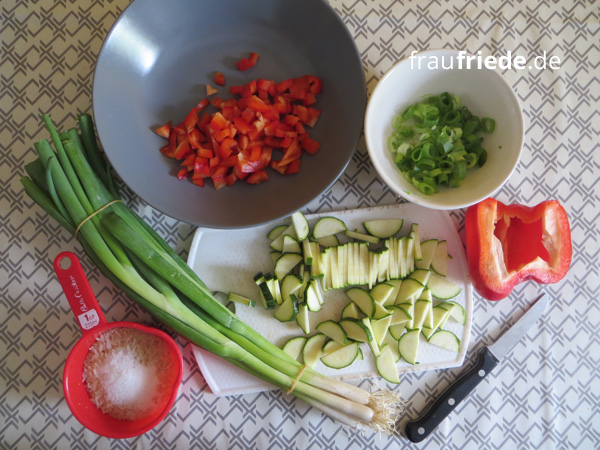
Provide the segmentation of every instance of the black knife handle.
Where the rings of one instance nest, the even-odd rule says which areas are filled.
[[[476,362],[473,367],[461,374],[453,383],[449,385],[423,415],[416,420],[407,423],[405,429],[405,433],[409,440],[413,442],[420,442],[426,438],[467,396],[488,374],[499,362],[488,349],[487,347],[483,347],[479,352]]]

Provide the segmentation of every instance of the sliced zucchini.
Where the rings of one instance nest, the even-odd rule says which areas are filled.
[[[346,245],[346,261],[347,285],[354,285],[358,284],[356,278],[357,270],[355,266],[355,262],[358,258],[355,258],[355,254],[357,247],[357,243],[351,242]]]
[[[384,306],[390,306],[394,304],[396,300],[402,281],[403,280],[397,279],[395,280],[387,280],[386,283],[392,285],[394,288],[390,296],[383,305]]]
[[[326,248],[320,255],[320,260],[319,264],[320,268],[319,270],[323,275],[323,283],[322,285],[323,289],[327,290],[331,288],[331,269],[330,264],[331,266],[330,256],[331,248]]]
[[[398,256],[399,248],[402,248],[399,244],[399,239],[395,238],[390,238],[386,240],[385,246],[389,249],[388,264],[388,268],[387,272],[388,276],[388,279],[400,279],[400,270]]]
[[[395,338],[390,334],[392,333],[387,333],[384,339],[383,345],[387,344],[389,348],[393,355],[394,361],[397,364],[400,360],[400,355],[398,349],[398,344],[397,339],[393,339]]]
[[[377,371],[385,380],[392,383],[399,384],[400,382],[398,371],[396,365],[395,358],[388,344],[385,344],[380,350],[380,354],[375,358]]]
[[[394,306],[402,308],[409,314],[410,318],[410,320],[412,320],[414,315],[414,302],[411,300],[406,302],[400,303]]]
[[[320,239],[324,237],[333,235],[341,232],[345,232],[347,228],[346,224],[341,220],[335,217],[330,216],[324,217],[318,220],[314,226],[313,231],[313,237],[316,239]]]
[[[395,289],[394,285],[386,283],[379,283],[372,288],[369,292],[372,297],[377,304],[382,305],[387,304],[388,300],[391,296]]]
[[[303,259],[302,255],[298,253],[285,253],[276,261],[274,272],[277,279],[281,280],[295,267],[300,263]]]
[[[374,335],[373,337],[377,343],[380,348],[383,344],[383,341],[388,331],[391,321],[392,315],[388,315],[388,316],[381,319],[373,320],[371,322],[371,327],[373,331]]]
[[[309,311],[316,312],[321,310],[323,302],[323,298],[320,292],[319,284],[317,279],[310,279],[307,284],[304,293],[304,299],[308,307]]]
[[[369,251],[367,243],[359,243],[359,285],[363,285],[368,282],[369,260],[370,251]]]
[[[304,241],[309,236],[310,228],[307,220],[303,213],[298,211],[291,215],[292,222],[296,236],[298,241]]]
[[[264,281],[264,275],[262,272],[258,272],[254,275],[253,279],[256,284],[260,283],[263,279]]]
[[[229,292],[227,296],[227,300],[233,302],[243,304],[250,307],[254,307],[256,303],[255,301],[244,296],[231,292]]]
[[[289,225],[279,236],[272,241],[271,240],[270,246],[272,250],[282,252],[283,248],[283,244],[284,236],[291,236],[295,238],[296,238],[294,229],[293,225]]]
[[[302,353],[304,363],[308,368],[313,368],[315,363],[318,361],[322,354],[322,350],[324,345],[327,338],[325,335],[318,333],[308,338],[303,348]]]
[[[273,296],[265,278],[261,272],[260,276],[255,276],[255,282],[259,289],[261,302],[265,309],[274,309],[277,305],[277,301]]]
[[[364,361],[364,356],[362,351],[360,347],[360,344],[359,346],[359,350],[356,360],[362,361],[363,359]]]
[[[450,331],[444,330],[437,330],[429,339],[429,343],[436,346],[458,353],[460,350],[460,340],[455,334]]]
[[[311,277],[316,277],[322,279],[324,278],[324,272],[323,268],[322,255],[319,245],[315,242],[310,242],[309,246],[311,250],[310,250],[313,256],[313,260],[311,265],[306,267],[310,268]],[[302,242],[307,242],[306,240]]]
[[[408,274],[408,270],[406,254],[408,236],[402,236],[398,241],[397,259],[398,275],[400,278],[404,278]]]
[[[379,242],[379,238],[374,236],[363,233],[357,232],[358,231],[345,230],[345,235],[352,239],[360,240],[374,244],[380,243]]]
[[[390,325],[404,324],[409,321],[413,319],[412,315],[404,308],[398,305],[393,306],[388,308],[392,313],[390,320]]]
[[[351,301],[344,307],[341,313],[341,318],[343,319],[348,318],[355,319],[359,319],[360,317],[360,312],[358,308],[355,303]]]
[[[414,323],[413,327],[420,329],[422,328],[428,313],[431,308],[431,302],[424,300],[417,300],[415,304],[414,311]]]
[[[347,290],[346,293],[348,296],[356,305],[363,314],[369,317],[373,317],[375,313],[375,302],[372,296],[365,290],[361,288],[355,287]]]
[[[380,353],[379,345],[375,339],[371,339],[368,343],[374,356],[378,356]],[[366,317],[362,319],[362,321],[369,329],[372,336],[376,335],[375,334],[373,330],[370,318]]]
[[[310,334],[311,330],[309,318],[309,311],[306,303],[300,303],[298,306],[298,313],[296,317],[296,320],[299,326],[305,334]]]
[[[416,261],[415,264],[416,268],[429,270],[431,265],[432,260],[437,246],[438,240],[436,239],[430,239],[420,243],[422,258]]]
[[[412,364],[417,364],[417,358],[419,347],[419,339],[420,329],[411,329],[401,336],[398,342],[398,346],[399,352],[401,356],[407,363]]]
[[[422,328],[433,328],[434,324],[433,315],[433,304],[432,299],[426,299],[420,298],[416,301],[421,301],[426,302],[430,305],[426,308],[427,310],[422,324]],[[420,296],[423,297],[423,295]]]
[[[271,274],[266,274],[264,278],[266,284],[272,296],[275,300],[277,304],[281,304],[283,300],[281,295],[280,286],[278,280],[274,278]]]
[[[338,246],[340,243],[338,237],[335,235],[330,235],[328,236],[324,236],[320,238],[317,239],[318,244],[323,247],[325,248]]]
[[[424,327],[421,330],[422,335],[427,339],[428,339],[432,336],[431,335],[437,330],[431,327],[422,326]]]
[[[277,260],[282,254],[282,252],[276,251],[271,251],[270,254],[273,264],[275,264]]]
[[[308,339],[304,336],[291,337],[287,342],[286,342],[282,348],[284,352],[296,360],[300,360],[300,356],[302,355],[302,351],[307,340]]]
[[[451,313],[451,309],[438,305],[432,308],[433,322],[433,331],[435,331],[439,328],[443,328],[449,317]]]
[[[302,248],[300,244],[296,238],[292,236],[286,235],[283,237],[282,252],[283,253],[298,253],[298,254],[302,252]]]
[[[362,320],[356,319],[352,319],[348,318],[346,319],[342,319],[339,323],[345,332],[348,338],[360,342],[368,342],[372,340],[373,336],[370,329],[364,324]]]
[[[340,324],[332,320],[328,320],[317,324],[316,330],[332,339],[337,342],[341,344],[347,344],[347,335],[343,328],[342,328]]]
[[[398,304],[410,301],[411,299],[419,296],[425,287],[425,286],[416,280],[411,278],[405,278],[402,282],[395,301],[394,304]]]
[[[364,222],[363,221],[363,225],[366,231],[373,236],[377,237],[381,239],[386,239],[391,237],[397,234],[401,229],[403,225],[403,219],[378,219]]]
[[[340,271],[338,267],[338,247],[331,247],[326,250],[329,256],[330,286],[335,289],[338,289],[342,287],[342,284],[340,275]]]
[[[369,252],[369,270],[367,282],[370,290],[377,282],[378,276],[378,265],[380,254],[376,252]]]
[[[431,263],[431,269],[436,273],[441,276],[447,276],[447,266],[449,257],[447,251],[447,241],[443,240],[438,242]]]
[[[390,325],[389,329],[388,330],[393,339],[397,341],[401,338],[402,334],[406,328],[406,324],[407,322],[403,323],[402,323],[394,325]]]
[[[411,234],[411,236],[407,237],[404,242],[405,246],[404,251],[404,259],[405,257],[404,264],[405,270],[402,274],[402,277],[405,277],[415,269],[414,250],[414,239]]]
[[[408,276],[408,278],[410,278],[420,282],[422,284],[426,286],[428,280],[432,271],[424,269],[418,269],[417,267],[417,269],[411,272]]]
[[[290,294],[282,303],[274,314],[274,317],[278,320],[282,322],[287,322],[291,321],[295,319],[299,311],[298,300],[295,294]]]
[[[269,231],[267,235],[267,239],[270,241],[273,241],[281,235],[289,226],[290,225],[284,224],[276,226]]]
[[[315,258],[315,254],[313,252],[314,247],[310,244],[314,244],[313,243],[305,239],[302,243],[302,251],[304,258],[304,264],[308,266],[312,266],[314,262]]]
[[[432,301],[433,299],[433,297],[430,289],[426,287],[421,293],[417,299],[420,300],[425,300]]]
[[[340,369],[346,367],[350,365],[356,360],[358,356],[360,351],[358,342],[352,342],[352,343],[345,345],[337,350],[327,354],[321,358],[321,362],[325,365],[332,368]]]
[[[347,285],[347,255],[346,257],[347,251],[347,245],[346,244],[338,246],[336,249],[337,251],[337,260],[336,258],[337,266],[337,276],[336,278],[338,282],[338,286],[341,288]]]
[[[412,223],[411,228],[410,237],[413,238],[413,253],[415,262],[422,259],[422,254],[420,238],[419,227],[418,223]]]
[[[303,285],[303,280],[298,275],[294,274],[288,274],[281,280],[281,284],[280,288],[282,297],[284,300],[292,294],[297,294],[301,289]]]
[[[427,283],[427,287],[431,290],[431,294],[435,297],[439,299],[446,300],[456,297],[461,291],[461,287],[457,285],[445,278],[439,276],[432,272]]]
[[[393,313],[385,307],[379,304],[380,303],[375,303],[375,311],[372,317],[372,318],[378,320],[389,316]]]
[[[454,301],[445,301],[437,305],[444,308],[449,309],[451,318],[456,321],[461,325],[465,325],[467,317],[466,312],[463,306],[458,303]]]
[[[340,344],[332,340],[328,340],[323,347],[322,352],[323,355],[326,355],[332,353],[336,351],[344,346],[344,344]]]

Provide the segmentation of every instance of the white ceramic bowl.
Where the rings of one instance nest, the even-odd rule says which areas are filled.
[[[467,68],[465,59],[459,58],[459,52],[454,50],[431,50],[416,54],[397,63],[383,76],[375,88],[369,100],[365,118],[365,138],[370,157],[381,178],[396,193],[414,203],[434,209],[458,209],[467,207],[493,195],[508,179],[518,164],[523,142],[523,118],[518,99],[509,85],[501,75],[493,70],[477,68],[476,61],[471,61],[471,68]],[[462,104],[468,107],[472,113],[480,117],[492,117],[496,123],[495,132],[484,136],[483,147],[488,151],[488,159],[483,167],[468,170],[466,178],[458,188],[444,188],[434,195],[424,195],[402,176],[394,162],[388,144],[388,139],[392,132],[392,118],[401,113],[410,105],[420,101],[428,94],[438,94],[446,91],[459,96]],[[438,69],[432,67],[437,60]]]

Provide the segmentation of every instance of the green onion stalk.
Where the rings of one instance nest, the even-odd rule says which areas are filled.
[[[65,229],[75,235],[87,255],[112,282],[158,320],[188,340],[319,409],[334,419],[353,427],[369,426],[378,432],[393,434],[400,405],[398,397],[390,391],[371,392],[327,377],[301,364],[246,324],[214,297],[206,285],[162,238],[140,217],[122,202],[105,158],[98,145],[91,116],[83,113],[77,120],[79,127],[59,133],[48,115],[43,116],[44,123],[50,134],[50,141],[44,139],[34,144],[38,158],[25,166],[27,175],[21,179],[26,193]]]

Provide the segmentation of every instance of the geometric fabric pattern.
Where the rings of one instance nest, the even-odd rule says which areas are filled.
[[[542,287],[530,281],[517,287],[509,299],[490,303],[475,294],[472,336],[465,366],[471,364],[479,347],[491,343],[520,316],[542,289],[551,298],[548,314],[495,370],[422,445],[420,449],[600,449],[600,301],[600,238],[597,231],[600,218],[600,6],[593,0],[427,0],[423,2],[372,0],[328,0],[353,35],[362,56],[369,92],[394,63],[416,50],[448,47],[486,55],[558,56],[560,69],[500,70],[519,97],[525,118],[525,142],[522,160],[513,176],[495,197],[503,202],[533,205],[550,198],[559,199],[570,217],[574,256],[569,274],[561,283]],[[184,381],[173,409],[161,425],[137,439],[109,440],[85,430],[70,413],[62,392],[62,366],[80,333],[52,270],[52,259],[62,250],[77,252],[108,321],[128,320],[157,325],[96,270],[73,239],[24,194],[19,181],[25,164],[34,158],[32,143],[45,135],[39,116],[49,111],[59,128],[72,122],[78,112],[90,112],[94,64],[106,33],[129,1],[123,0],[42,1],[3,0],[0,4],[0,449],[11,449],[395,449],[414,448],[405,437],[381,437],[369,432],[353,433],[301,402],[278,391],[218,398],[211,393],[194,360],[190,345],[177,338],[185,357]],[[309,213],[402,202],[378,179],[362,139],[348,168],[337,182],[305,208]],[[461,368],[403,375],[397,389],[407,404],[403,421],[416,417],[460,372]],[[141,214],[185,259],[195,228],[158,213],[122,186],[126,203]],[[450,212],[462,237],[464,211]]]

